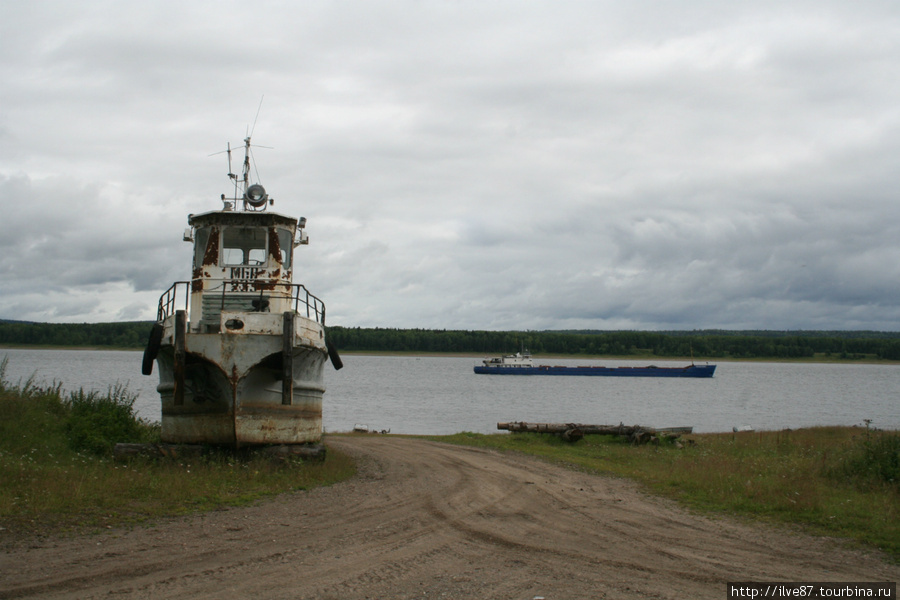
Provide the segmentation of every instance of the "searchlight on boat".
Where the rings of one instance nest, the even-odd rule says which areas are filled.
[[[268,196],[263,186],[259,184],[253,184],[248,187],[244,195],[244,199],[253,207],[258,208],[265,206],[268,200]]]

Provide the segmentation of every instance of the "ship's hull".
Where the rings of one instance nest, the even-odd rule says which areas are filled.
[[[166,443],[189,444],[216,444],[238,446],[274,444],[299,444],[320,442],[322,433],[322,400],[325,389],[323,371],[328,354],[323,341],[298,334],[290,341],[290,356],[285,356],[284,336],[273,333],[246,334],[192,333],[185,332],[182,359],[174,335],[164,337],[157,356],[160,381],[158,388],[162,405],[161,440]],[[318,324],[308,321],[305,328],[307,335],[309,327],[319,328]],[[286,373],[292,380],[285,386]]]
[[[579,367],[551,366],[512,367],[496,366],[475,366],[473,371],[477,374],[506,375],[543,375],[566,376],[595,376],[618,377],[670,377],[709,378],[713,376],[717,365],[690,365],[680,368],[646,366],[648,367],[593,367],[589,366]]]

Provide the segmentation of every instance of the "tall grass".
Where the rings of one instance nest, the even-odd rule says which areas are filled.
[[[5,379],[6,359],[0,362],[0,526],[13,536],[110,526],[252,502],[271,495],[333,483],[354,475],[356,467],[348,457],[331,450],[323,462],[277,461],[250,453],[236,454],[225,448],[194,460],[157,460],[137,458],[125,463],[112,460],[112,448],[116,442],[158,442],[159,426],[139,419],[133,411],[135,397],[122,387],[111,388],[106,395],[81,390],[63,395],[60,384],[40,387],[31,379],[13,385]]]
[[[815,533],[846,537],[877,546],[900,559],[900,480],[895,469],[900,455],[900,432],[873,432],[857,427],[820,427],[790,431],[692,435],[682,448],[670,443],[634,447],[620,438],[609,436],[588,436],[574,445],[552,436],[538,434],[484,435],[465,433],[439,438],[443,441],[522,452],[596,473],[628,477],[637,480],[652,490],[694,508],[807,527]]]
[[[100,456],[110,456],[116,443],[159,442],[159,427],[155,425],[138,418],[133,408],[137,395],[129,393],[126,387],[118,385],[109,388],[106,396],[94,391],[86,393],[82,389],[69,393],[64,403],[67,413],[65,432],[71,447],[76,450],[84,450]]]
[[[858,441],[845,455],[842,461],[831,467],[830,473],[832,477],[849,479],[862,486],[883,484],[892,485],[896,487],[900,486],[900,432],[871,432],[867,429],[865,438]]]
[[[119,385],[111,386],[105,396],[96,391],[86,392],[82,389],[64,394],[60,382],[43,387],[35,385],[33,377],[12,386],[5,377],[9,358],[5,357],[0,363],[0,393],[3,399],[0,409],[0,433],[3,439],[2,446],[11,451],[22,450],[24,446],[31,446],[32,452],[39,451],[33,444],[38,440],[47,451],[63,443],[76,452],[84,451],[99,456],[110,456],[117,442],[148,442],[159,441],[159,426],[138,417],[133,407],[138,395],[129,392],[126,386]]]

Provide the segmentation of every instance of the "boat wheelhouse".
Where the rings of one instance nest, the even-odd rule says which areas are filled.
[[[487,358],[483,360],[483,366],[497,369],[518,368],[529,368],[533,367],[533,360],[531,354],[527,350],[514,354],[497,357]]]

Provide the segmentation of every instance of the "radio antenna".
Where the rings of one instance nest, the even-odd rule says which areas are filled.
[[[260,100],[252,127],[248,127],[247,134],[244,140],[244,157],[241,175],[234,173],[233,169],[231,145],[228,141],[226,150],[228,161],[228,176],[234,186],[234,202],[226,201],[224,193],[222,199],[226,206],[226,210],[231,210],[228,206],[236,207],[238,203],[242,198],[245,210],[264,210],[266,205],[270,200],[263,187],[258,183],[250,184],[251,164],[251,139],[256,126],[264,98],[264,94]],[[253,145],[258,147],[271,149],[270,146]],[[222,152],[217,152],[209,156],[213,156]],[[259,177],[258,171],[256,175],[257,181]]]
[[[227,142],[227,147],[228,169],[228,177],[234,180],[237,176],[233,173],[232,164],[232,155],[230,146],[230,142]]]
[[[253,133],[254,133],[256,124],[260,113],[262,104],[264,99],[264,95],[262,95],[260,101],[256,115],[254,119],[253,125],[250,130],[248,134],[248,138],[252,137]]]

